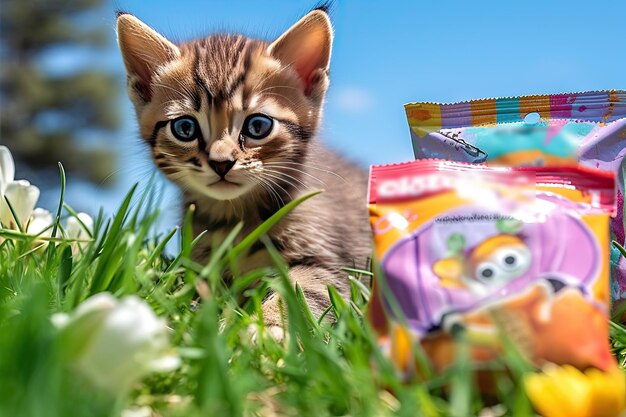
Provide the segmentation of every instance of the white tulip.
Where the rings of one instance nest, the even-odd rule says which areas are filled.
[[[93,221],[92,217],[85,213],[81,213],[83,212],[77,214],[78,219],[73,216],[69,217],[66,222],[65,233],[66,237],[72,239],[88,239],[93,232],[94,221]]]
[[[53,323],[62,329],[62,333],[65,337],[63,346],[69,362],[83,375],[97,386],[103,389],[120,394],[126,393],[136,381],[151,371],[170,371],[180,367],[180,358],[169,351],[168,330],[163,320],[158,318],[146,302],[135,296],[127,296],[119,301],[107,293],[100,293],[86,300],[71,315],[59,314],[52,316]]]
[[[21,224],[24,226],[26,225],[36,204],[40,194],[39,188],[31,184],[25,180],[13,181],[7,184],[5,189],[4,194],[11,204]],[[3,200],[0,204],[0,219],[5,226],[15,225],[15,221],[7,203]]]
[[[126,409],[121,412],[121,417],[150,417],[154,415],[151,408],[147,406],[142,406],[140,407],[135,407]]]
[[[15,168],[14,161],[11,153],[6,146],[0,146],[0,197],[3,195],[7,185],[14,180]]]
[[[36,208],[32,213],[26,232],[32,235],[38,235],[44,237],[50,237],[52,232],[52,228],[53,220],[52,214],[47,210],[40,208]]]

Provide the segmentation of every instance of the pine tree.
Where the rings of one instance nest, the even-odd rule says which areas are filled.
[[[51,74],[41,65],[47,54],[80,48],[80,51],[104,51],[110,34],[102,19],[93,15],[104,4],[106,0],[0,0],[0,143],[9,146],[19,168],[24,164],[44,178],[50,169],[57,171],[57,161],[61,161],[68,172],[77,174],[89,181],[99,184],[114,171],[114,155],[110,148],[92,139],[109,135],[118,127],[118,120],[115,104],[118,93],[119,78],[99,68],[80,66],[74,70],[58,74]]]

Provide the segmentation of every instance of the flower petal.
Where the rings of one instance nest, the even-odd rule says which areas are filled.
[[[30,221],[26,230],[28,234],[34,235],[38,235],[46,237],[50,237],[52,232],[51,228],[53,221],[52,214],[47,210],[40,208],[36,208],[32,213]]]
[[[150,417],[154,415],[151,408],[147,406],[142,406],[140,407],[135,407],[126,409],[121,412],[121,417]]]
[[[114,309],[118,304],[117,299],[107,292],[103,292],[94,295],[89,298],[80,304],[76,309],[73,315],[75,317],[78,319],[83,316],[96,311],[110,311]]]
[[[150,370],[157,372],[165,372],[172,371],[180,367],[181,363],[181,358],[174,354],[163,356],[154,360],[150,362],[149,366]]]
[[[117,301],[110,293],[99,293],[86,300],[78,306],[74,312],[70,314],[60,313],[53,315],[51,319],[54,325],[61,330],[62,334],[65,353],[68,357],[73,358],[78,356],[87,349],[91,340],[94,336],[99,331],[107,316],[117,305]]]
[[[82,213],[78,213],[76,217],[72,216],[68,218],[66,222],[65,233],[67,238],[74,239],[88,239],[93,232],[93,228],[94,222],[91,216],[85,213],[80,212]]]
[[[591,409],[593,410],[593,416],[617,416],[626,411],[626,373],[616,366],[615,369],[606,372],[593,368],[589,369],[585,373],[589,379],[593,392]]]
[[[36,204],[40,194],[39,188],[31,184],[25,180],[19,180],[9,183],[6,187],[5,192],[5,196],[10,202],[12,207],[22,226],[26,225]],[[2,201],[0,208],[0,220],[6,225],[10,227],[15,225],[15,220],[6,202]]]
[[[570,365],[557,366],[552,364],[544,367],[543,372],[527,375],[524,380],[526,391],[537,411],[545,417],[600,417],[617,416],[626,410],[626,376],[622,370],[617,368],[606,371],[592,368],[583,372]]]
[[[62,333],[65,338],[64,351],[67,359],[75,368],[96,385],[109,391],[122,393],[129,389],[136,381],[151,371],[170,371],[180,366],[181,361],[172,351],[168,338],[168,330],[164,320],[158,317],[145,301],[136,296],[127,296],[118,301],[109,294],[105,293],[93,296],[78,307],[68,320],[58,320],[65,323],[62,328]]]
[[[14,180],[15,167],[13,158],[11,153],[6,146],[0,146],[0,197],[4,192],[7,185]]]
[[[54,326],[59,329],[63,328],[64,327],[69,323],[70,319],[69,315],[65,313],[54,313],[51,317],[51,321]]]

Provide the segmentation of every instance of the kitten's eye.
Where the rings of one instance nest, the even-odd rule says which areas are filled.
[[[185,141],[191,141],[195,139],[199,136],[200,130],[196,120],[192,117],[188,116],[183,116],[171,122],[171,129],[172,133],[178,140]]]
[[[273,124],[273,119],[263,114],[254,114],[247,117],[244,122],[242,132],[244,135],[252,139],[260,140],[268,136],[272,130]]]

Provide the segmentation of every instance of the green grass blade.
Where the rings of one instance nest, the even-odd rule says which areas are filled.
[[[57,211],[54,218],[54,225],[52,230],[51,237],[56,237],[56,233],[60,222],[61,212],[63,207],[65,195],[66,183],[66,174],[63,166],[61,162],[58,162],[59,169],[61,182],[61,189],[58,206],[57,207]]]
[[[450,408],[450,415],[454,417],[465,417],[475,414],[472,412],[473,384],[473,380],[471,370],[470,348],[469,343],[466,338],[461,335],[461,337],[455,337],[456,349],[455,361],[453,367],[451,381]]]
[[[339,318],[349,309],[348,304],[338,292],[335,287],[329,285],[327,288],[332,308],[336,317]]]
[[[295,283],[295,293],[296,299],[303,314],[306,320],[309,325],[315,332],[319,332],[319,326],[317,321],[310,310],[305,297],[302,289],[299,283]]]
[[[276,223],[291,211],[310,198],[322,192],[323,191],[316,191],[298,198],[290,202],[280,209],[264,222],[232,249],[231,254],[232,257],[236,258],[240,256],[255,242],[262,236],[266,234]]]
[[[4,198],[7,205],[10,211],[12,216],[16,223],[17,229],[18,227],[19,232],[24,233],[26,233],[25,232],[17,215],[11,203],[6,195],[5,194]]]
[[[57,274],[59,282],[58,283],[58,295],[59,305],[61,304],[65,294],[66,287],[71,275],[73,263],[72,260],[72,250],[70,246],[66,246],[62,251],[59,266],[58,274]]]
[[[135,184],[126,196],[107,232],[102,241],[102,253],[98,259],[98,263],[89,292],[89,294],[94,294],[106,290],[113,278],[119,261],[123,255],[124,248],[121,244],[122,230],[128,211],[129,207],[138,184]]]
[[[152,265],[155,261],[162,253],[165,247],[176,233],[180,229],[176,226],[163,238],[161,240],[152,252],[147,261],[147,265]]]
[[[243,227],[243,223],[241,222],[234,227],[224,239],[218,248],[212,251],[210,260],[202,270],[200,274],[202,278],[207,278],[211,273],[215,271],[219,273],[221,271],[216,271],[216,269],[223,259],[229,249],[239,234]]]

